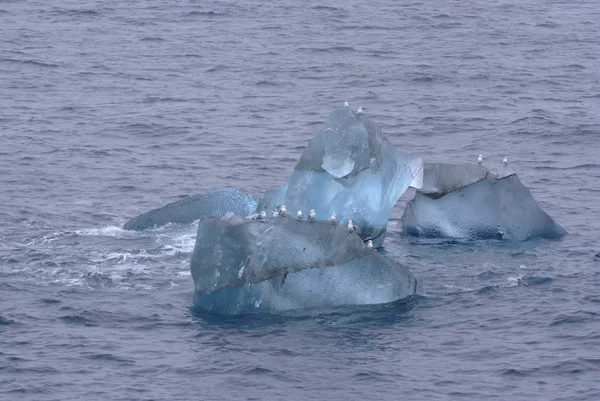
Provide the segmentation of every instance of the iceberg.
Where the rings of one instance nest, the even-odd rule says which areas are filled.
[[[139,231],[154,227],[162,226],[170,223],[187,224],[204,217],[223,217],[228,211],[238,215],[245,216],[254,212],[257,206],[257,201],[252,195],[236,189],[225,188],[216,190],[205,194],[195,195],[191,196],[157,209],[145,213],[130,220],[124,224],[123,229],[130,230]]]
[[[290,179],[285,198],[285,204],[290,214],[295,214],[299,209],[307,216],[310,209],[314,209],[318,220],[327,220],[332,214],[336,214],[341,225],[351,220],[359,227],[359,234],[363,240],[371,239],[377,248],[382,245],[391,211],[399,198],[410,186],[417,188],[422,187],[422,160],[397,151],[382,133],[379,128],[361,113],[357,113],[348,108],[333,110],[323,128],[310,141],[300,157]]]
[[[322,221],[307,222],[288,217],[268,218],[264,221],[244,219],[230,214],[221,219],[204,219],[200,221],[191,263],[191,271],[195,286],[195,305],[214,313],[231,314],[261,312],[276,312],[293,309],[345,305],[387,303],[412,295],[416,290],[416,280],[407,268],[368,248],[357,234],[341,226]]]
[[[565,230],[559,225],[537,205],[529,190],[522,184],[512,169],[504,168],[491,172],[481,165],[428,163],[424,167],[423,187],[416,192],[415,198],[408,203],[401,219],[401,225],[405,233],[412,236],[478,239],[498,239],[514,241],[523,241],[538,237],[549,239],[559,238],[566,234]]]

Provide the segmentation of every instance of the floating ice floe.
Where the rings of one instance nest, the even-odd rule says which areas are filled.
[[[139,231],[168,224],[168,223],[187,224],[204,217],[222,217],[228,212],[232,212],[243,217],[250,214],[257,209],[257,201],[252,195],[236,189],[225,189],[217,190],[204,194],[191,196],[143,214],[132,219],[124,224],[123,229]]]
[[[559,225],[537,205],[530,192],[520,181],[514,171],[505,166],[491,172],[481,165],[469,164],[426,163],[424,169],[424,186],[416,192],[415,198],[408,203],[401,219],[401,224],[405,233],[415,236],[482,239],[491,238],[522,241],[538,237],[550,239],[558,238],[566,234],[565,230]]]
[[[204,219],[199,222],[196,244],[191,261],[191,270],[195,286],[195,304],[208,311],[226,314],[258,312],[277,312],[291,309],[332,307],[341,305],[374,304],[391,302],[415,294],[417,281],[407,268],[371,250],[355,233],[351,233],[343,226],[333,225],[326,221],[316,221],[312,224],[289,217],[268,218],[264,223],[229,215],[222,219]]]

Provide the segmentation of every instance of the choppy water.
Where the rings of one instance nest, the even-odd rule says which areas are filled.
[[[600,258],[599,233],[600,57],[600,4],[596,1],[505,0],[480,2],[446,1],[314,2],[87,1],[28,2],[0,0],[0,398],[8,400],[155,399],[223,399],[600,400]],[[491,166],[506,155],[543,208],[570,232],[561,241],[533,241],[522,244],[407,239],[401,235],[393,220],[386,246],[390,256],[409,265],[423,287],[421,296],[397,304],[290,315],[228,318],[207,315],[193,309],[189,259],[194,242],[194,227],[170,227],[134,234],[118,229],[128,218],[188,195],[228,185],[257,193],[286,181],[302,149],[332,109],[347,101],[364,108],[397,147],[435,161],[473,161],[480,152]]]

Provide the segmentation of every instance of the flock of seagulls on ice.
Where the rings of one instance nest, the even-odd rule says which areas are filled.
[[[264,210],[259,213],[254,215],[248,216],[247,219],[256,220],[261,222],[265,222],[267,218],[267,214]],[[349,233],[357,233],[359,230],[358,226],[355,225],[352,220],[348,220],[347,226]],[[282,217],[287,217],[287,209],[285,205],[278,208],[276,215]],[[316,212],[314,209],[310,209],[308,216],[307,221],[312,222],[316,221]],[[328,222],[333,225],[338,225],[338,220],[337,216],[335,213],[330,216]],[[296,214],[296,219],[300,221],[304,221],[304,215],[302,210],[298,210]],[[373,244],[372,240],[368,239],[365,243],[366,247],[370,249],[376,251]]]

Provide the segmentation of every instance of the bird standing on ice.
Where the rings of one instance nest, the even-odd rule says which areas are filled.
[[[372,250],[374,250],[374,248],[372,240],[369,239],[366,244],[367,248],[368,248]]]
[[[350,108],[350,104],[346,101],[344,104],[344,107],[348,108],[349,106]]]
[[[358,228],[353,222],[352,220],[348,220],[348,224],[347,225],[349,232],[356,232]]]
[[[303,214],[301,210],[298,210],[297,214],[296,215],[297,219],[299,220],[303,220]]]
[[[508,166],[509,162],[508,158],[506,157],[504,157],[503,162],[504,166]]]
[[[261,211],[259,214],[259,219],[262,223],[263,222],[265,221],[267,216],[265,211]]]
[[[315,221],[316,217],[316,213],[314,209],[311,209],[309,213],[308,220],[309,221]]]
[[[478,156],[477,163],[479,165],[481,165],[483,162],[483,158],[481,154]]]
[[[282,205],[279,211],[279,216],[284,217],[287,215],[287,209],[285,205]]]
[[[357,112],[358,114],[363,113],[363,111],[362,107],[358,107]]]
[[[329,221],[332,225],[336,225],[337,223],[337,217],[335,213],[334,214],[333,213],[329,219]]]

